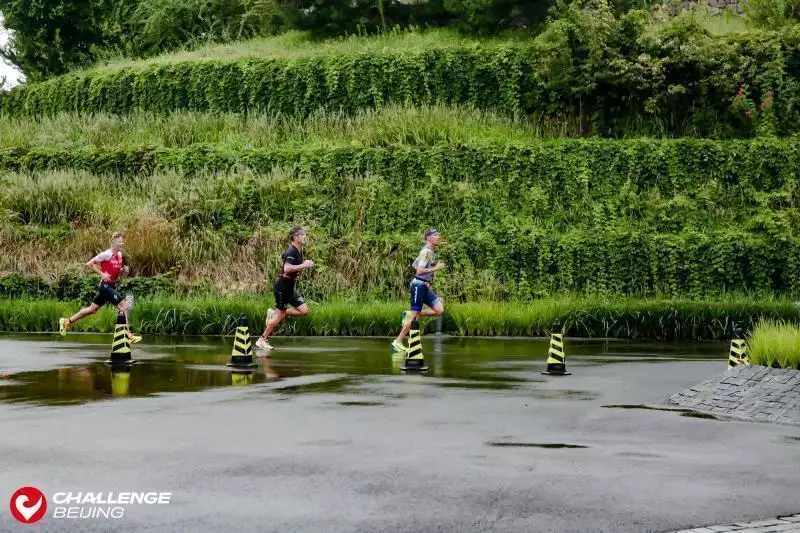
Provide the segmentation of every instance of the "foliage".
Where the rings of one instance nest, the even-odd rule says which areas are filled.
[[[684,340],[729,338],[733,322],[742,324],[748,329],[762,318],[799,320],[800,312],[793,302],[736,297],[704,302],[681,299],[663,299],[645,300],[626,298],[583,297],[564,295],[527,304],[500,304],[492,302],[476,302],[465,304],[448,304],[443,319],[443,332],[464,335],[544,336],[548,334],[554,321],[562,324],[567,337],[601,337],[635,339]],[[232,335],[241,314],[246,316],[254,334],[263,322],[266,308],[262,298],[240,297],[228,298],[189,298],[159,297],[138,299],[131,314],[132,328],[145,334],[175,334]],[[303,335],[395,335],[399,327],[400,314],[407,304],[395,301],[374,302],[335,300],[321,304],[312,303],[310,316],[282,324],[278,334]],[[58,318],[75,312],[77,304],[47,300],[0,300],[0,331],[54,331],[58,326]],[[112,331],[115,316],[107,306],[100,313],[74,324],[72,331]],[[422,325],[429,333],[435,331],[435,320],[425,320]],[[723,350],[719,359],[724,366],[726,354]]]
[[[74,269],[61,275],[49,284],[39,276],[27,276],[18,272],[2,273],[0,277],[0,298],[16,299],[21,298],[29,299],[50,298],[63,301],[74,300],[89,300],[96,294],[100,276],[93,275],[83,275]],[[175,294],[177,290],[174,271],[163,274],[147,277],[122,278],[117,285],[119,292],[123,294],[130,292],[137,296],[151,296],[157,294]]]
[[[193,47],[200,43],[244,39],[277,31],[282,25],[278,0],[139,0],[132,2],[125,0],[0,0],[0,9],[4,17],[4,26],[13,31],[9,45],[0,53],[20,68],[30,80],[40,80],[63,73],[73,68],[88,66],[102,58],[121,54],[130,57],[147,57],[182,47]]]
[[[755,141],[643,140],[617,141],[552,141],[521,145],[492,144],[419,146],[287,148],[236,151],[223,146],[109,151],[14,151],[1,158],[4,166],[36,171],[33,176],[6,173],[0,195],[0,210],[8,214],[0,229],[0,269],[34,273],[42,262],[25,259],[44,256],[52,271],[98,252],[113,229],[128,228],[128,251],[138,272],[153,276],[173,269],[191,283],[209,279],[219,291],[267,293],[288,225],[308,225],[314,238],[310,252],[320,267],[308,275],[304,292],[320,298],[343,294],[404,298],[408,260],[416,254],[424,227],[437,225],[449,239],[440,252],[449,267],[436,283],[452,299],[526,300],[562,291],[644,295],[714,295],[735,291],[797,295],[800,288],[800,220],[797,170],[800,164],[793,140],[772,139]],[[50,225],[73,228],[56,242],[35,233]],[[62,166],[112,175],[43,170]]]
[[[752,364],[782,368],[792,368],[800,370],[800,327],[797,320],[788,320],[775,317],[760,320],[753,330],[748,336],[747,347]]]
[[[21,68],[29,80],[39,80],[65,72],[68,65],[81,65],[89,63],[95,59],[91,48],[103,42],[101,23],[104,14],[110,6],[112,0],[86,0],[76,1],[54,0],[0,0],[0,11],[3,15],[4,28],[13,30],[8,45],[0,53],[5,58]]]
[[[800,1],[796,0],[749,0],[743,4],[743,9],[748,18],[761,27],[774,28],[797,23],[800,19]]]
[[[250,46],[220,48],[217,59],[209,48],[197,59],[162,58],[152,62],[123,63],[90,72],[78,72],[18,88],[2,96],[0,107],[10,115],[49,115],[67,111],[125,113],[141,108],[160,113],[181,109],[244,113],[266,111],[305,116],[321,108],[349,113],[390,103],[418,105],[459,104],[496,111],[512,116],[530,115],[540,121],[575,122],[579,133],[618,137],[649,130],[661,135],[691,135],[707,137],[750,137],[761,131],[736,103],[738,96],[750,100],[757,107],[771,99],[768,132],[782,136],[799,131],[800,86],[797,81],[800,52],[800,30],[794,27],[714,38],[697,19],[688,14],[655,24],[647,12],[634,10],[620,16],[603,0],[587,8],[566,5],[537,38],[479,42],[452,39],[446,32],[427,37],[383,37],[308,48],[285,48],[287,55],[254,57]]]

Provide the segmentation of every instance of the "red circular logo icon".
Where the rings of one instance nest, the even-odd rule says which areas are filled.
[[[19,522],[27,524],[35,523],[45,515],[47,507],[46,499],[43,493],[38,489],[34,487],[24,487],[19,489],[12,495],[10,503],[10,509],[12,514]]]

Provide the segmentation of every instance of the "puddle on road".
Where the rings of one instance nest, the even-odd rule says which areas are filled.
[[[527,447],[551,449],[582,449],[589,448],[589,446],[575,444],[557,443],[542,443],[498,441],[488,441],[486,444],[493,447],[522,447],[527,448]]]
[[[600,394],[595,392],[580,390],[552,389],[539,389],[531,391],[531,394],[534,398],[542,400],[593,400],[599,398]]]
[[[652,453],[640,452],[620,452],[613,455],[621,457],[640,458],[645,459],[660,458],[664,456]]]
[[[686,417],[703,419],[716,420],[721,420],[721,419],[713,415],[696,411],[690,410],[686,410],[681,412],[681,416]]]
[[[424,374],[405,373],[401,369],[402,357],[391,356],[388,339],[360,338],[316,338],[282,337],[275,339],[276,349],[266,358],[257,351],[256,368],[233,372],[228,366],[232,339],[216,337],[147,337],[145,342],[132,347],[137,364],[124,370],[110,368],[103,362],[108,358],[110,335],[77,335],[62,338],[54,335],[0,336],[3,348],[0,352],[0,402],[39,405],[70,405],[126,397],[145,397],[165,393],[193,392],[222,387],[249,387],[280,381],[283,386],[260,389],[277,399],[287,399],[296,394],[343,393],[376,395],[384,399],[405,398],[409,390],[388,390],[397,387],[422,386],[412,392],[415,397],[436,394],[436,389],[459,389],[492,392],[508,391],[538,400],[592,400],[600,396],[595,392],[572,389],[538,389],[539,384],[549,381],[538,374],[544,367],[548,344],[546,339],[488,339],[445,337],[424,340],[425,360],[430,369]],[[626,360],[649,359],[655,355],[673,358],[699,359],[718,352],[721,362],[728,355],[725,344],[669,345],[642,343],[574,341],[569,344],[568,361],[589,365],[611,353]],[[293,384],[304,377],[335,375],[348,377]],[[45,370],[9,371],[14,365],[24,365]],[[370,406],[382,403],[364,402],[343,402],[343,406]]]
[[[693,418],[713,420],[722,421],[722,419],[714,415],[697,411],[692,409],[678,408],[658,407],[641,404],[630,405],[628,404],[622,404],[620,405],[604,405],[603,408],[628,409],[662,411],[680,413],[681,416]]]
[[[512,390],[518,388],[518,386],[512,383],[508,383],[488,381],[476,381],[472,382],[464,381],[456,381],[452,382],[439,382],[435,383],[435,387],[446,388],[471,389],[484,390]]]

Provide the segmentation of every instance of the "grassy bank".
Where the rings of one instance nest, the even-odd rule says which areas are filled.
[[[748,350],[752,364],[772,367],[800,369],[800,325],[799,321],[790,322],[774,319],[764,319],[758,323],[748,337]]]
[[[462,144],[471,143],[524,144],[547,138],[567,136],[577,131],[577,125],[562,121],[545,120],[534,117],[512,118],[490,111],[461,106],[432,105],[428,106],[389,105],[378,109],[360,110],[350,114],[339,111],[318,110],[305,117],[273,112],[250,114],[179,111],[155,113],[137,111],[127,115],[61,113],[51,117],[0,117],[0,145],[7,149],[99,149],[112,150],[141,149],[148,146],[183,148],[196,144],[212,144],[230,150],[265,149],[294,146],[308,148],[404,146],[427,146],[442,143]]]
[[[696,301],[684,299],[642,299],[565,296],[526,303],[500,303],[478,302],[448,305],[443,319],[443,331],[450,334],[484,336],[545,336],[554,322],[564,324],[568,336],[671,340],[716,339],[729,337],[734,322],[740,323],[747,330],[762,318],[800,321],[800,309],[791,301],[733,297],[716,301]],[[188,299],[158,297],[138,300],[131,317],[134,330],[147,334],[232,334],[239,314],[247,316],[253,333],[260,332],[267,307],[272,304],[271,298],[237,297],[210,299],[196,298]],[[397,332],[401,311],[407,307],[404,302],[353,302],[337,300],[311,305],[312,312],[307,318],[289,321],[281,327],[280,334],[303,335],[391,335]],[[60,316],[66,316],[78,309],[77,303],[42,300],[0,300],[0,331],[55,331]],[[110,332],[113,328],[114,312],[104,308],[99,314],[76,324],[72,331]],[[426,332],[435,331],[435,320],[426,320]]]
[[[448,267],[436,284],[451,301],[520,300],[564,292],[705,298],[731,292],[800,295],[800,211],[797,206],[799,154],[791,141],[546,141],[528,146],[476,145],[435,145],[423,148],[371,148],[268,151],[256,154],[175,149],[184,154],[174,166],[183,169],[141,174],[137,172],[42,171],[0,174],[0,271],[15,271],[53,283],[70,269],[81,269],[87,259],[106,247],[110,232],[126,229],[128,258],[136,276],[171,275],[183,286],[207,282],[215,294],[268,293],[288,227],[296,223],[310,228],[309,255],[319,267],[304,276],[304,292],[318,300],[339,297],[385,300],[405,298],[410,262],[419,252],[423,228],[436,225],[448,239],[438,252]],[[240,162],[254,167],[221,172],[200,171],[187,175],[184,165],[225,167]],[[125,167],[141,154],[102,153],[112,166]],[[94,158],[83,162],[102,167]],[[82,152],[65,150],[71,157]]]
[[[221,44],[213,43],[190,50],[182,50],[142,60],[117,58],[102,62],[91,69],[75,72],[112,72],[124,69],[140,69],[158,65],[164,65],[201,60],[268,59],[299,59],[323,57],[335,57],[351,55],[408,54],[442,49],[479,46],[489,48],[525,41],[521,39],[493,39],[469,37],[456,31],[445,29],[434,29],[426,32],[394,31],[383,34],[366,36],[357,35],[321,40],[313,38],[309,33],[300,31],[289,31],[280,35],[257,38]]]
[[[423,105],[439,103],[467,105],[515,116],[529,115],[580,124],[580,133],[618,137],[634,134],[733,137],[797,133],[797,112],[793,105],[799,91],[793,82],[800,49],[800,37],[796,31],[757,32],[717,38],[697,20],[683,16],[656,25],[643,13],[614,16],[612,11],[584,12],[573,10],[565,20],[551,20],[540,34],[532,38],[495,40],[469,39],[447,32],[406,33],[314,43],[296,35],[212,47],[140,61],[124,61],[19,87],[0,96],[0,108],[9,114],[36,116],[70,112],[128,113],[141,109],[163,112],[182,109],[227,112],[277,111],[305,115],[323,108],[352,112],[389,103]]]

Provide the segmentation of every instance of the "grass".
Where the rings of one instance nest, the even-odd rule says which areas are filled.
[[[236,150],[273,148],[283,146],[326,147],[360,147],[398,145],[425,146],[441,143],[470,143],[495,142],[499,144],[528,143],[545,138],[567,137],[577,132],[577,126],[564,121],[540,120],[533,118],[510,118],[495,112],[441,105],[419,107],[392,105],[378,109],[362,110],[352,114],[342,112],[318,110],[305,118],[276,113],[265,113],[246,116],[237,114],[182,111],[160,114],[139,111],[125,116],[102,114],[93,115],[61,114],[50,117],[0,117],[0,145],[7,149],[12,147],[66,149],[117,149],[153,145],[173,148],[186,147],[196,144],[213,144]]]
[[[748,337],[747,348],[752,364],[771,367],[800,369],[800,324],[796,321],[788,321],[777,319],[764,319],[759,322]]]
[[[280,58],[289,59],[360,54],[369,55],[384,54],[395,55],[454,47],[473,46],[489,47],[511,42],[508,38],[500,39],[472,38],[447,29],[433,29],[426,31],[398,30],[372,36],[350,36],[320,40],[312,39],[309,34],[299,31],[290,31],[275,37],[265,37],[224,44],[207,44],[191,50],[179,51],[144,60],[134,60],[121,58],[107,60],[91,68],[92,71],[115,70],[126,68],[142,68],[154,65],[176,63],[189,60],[227,60],[243,58]]]
[[[435,224],[452,239],[441,248],[441,255],[451,266],[436,284],[446,296],[459,300],[526,299],[532,292],[571,290],[593,292],[612,290],[636,294],[697,295],[753,287],[764,291],[770,284],[744,285],[752,282],[734,272],[726,286],[690,282],[677,270],[652,275],[639,270],[637,284],[623,285],[615,277],[623,268],[601,262],[589,274],[568,255],[595,250],[602,238],[631,235],[659,254],[664,245],[731,231],[762,232],[761,220],[780,221],[788,234],[796,234],[796,209],[773,204],[793,191],[751,196],[750,190],[727,189],[717,180],[694,186],[691,196],[632,189],[604,196],[599,192],[552,195],[545,179],[535,177],[515,179],[513,187],[498,180],[488,187],[469,176],[455,185],[431,174],[431,184],[399,191],[391,179],[364,174],[294,175],[292,169],[260,173],[244,169],[225,173],[199,172],[190,178],[172,170],[128,178],[69,171],[0,174],[0,270],[38,276],[50,284],[70,269],[85,274],[84,262],[106,247],[109,233],[125,229],[127,236],[126,252],[137,277],[174,272],[183,287],[202,280],[212,282],[215,294],[268,293],[279,255],[286,248],[285,230],[296,223],[311,227],[309,254],[319,266],[304,276],[304,290],[317,291],[306,296],[320,298],[340,295],[379,298],[403,297],[406,293],[407,263],[419,251],[422,224]],[[548,246],[540,231],[548,231],[568,252],[561,255],[520,255],[511,266],[494,260],[502,256],[495,232],[481,233],[487,219],[497,220],[506,228],[510,219],[520,231],[506,246],[536,241],[537,246]],[[706,276],[706,256],[692,256],[679,268]],[[754,264],[766,264],[775,254],[754,257]],[[536,261],[553,262],[550,270],[538,267]],[[668,286],[658,276],[670,275],[674,283]],[[628,252],[615,256],[627,263]],[[798,285],[787,275],[789,289]],[[529,279],[516,274],[533,271]]]
[[[227,43],[211,43],[142,60],[120,57],[107,59],[87,69],[81,69],[76,72],[101,71],[114,71],[127,68],[144,68],[154,65],[172,64],[186,61],[201,60],[232,60],[246,58],[267,58],[294,59],[362,54],[367,55],[395,55],[424,52],[429,50],[459,47],[473,47],[490,48],[515,43],[534,42],[535,37],[524,34],[494,38],[468,36],[446,28],[432,29],[421,31],[412,29],[395,29],[384,34],[367,36],[353,35],[322,40],[313,39],[307,32],[292,30],[277,36],[264,37]],[[715,37],[721,37],[759,31],[747,18],[726,12],[718,17],[696,10],[679,16],[692,19]],[[653,30],[674,20],[668,17],[659,22],[657,15],[652,24]]]
[[[683,299],[638,299],[634,298],[567,295],[530,302],[480,302],[448,304],[443,321],[443,331],[450,334],[480,336],[547,336],[554,321],[563,324],[568,336],[581,337],[676,340],[717,339],[729,337],[734,321],[748,328],[762,319],[800,320],[800,310],[792,301],[777,300],[765,301],[744,297],[732,297],[714,302]],[[163,296],[137,299],[131,318],[134,330],[147,334],[176,334],[231,335],[241,314],[247,316],[253,335],[261,331],[267,308],[272,305],[272,297],[239,296],[224,298],[184,298]],[[408,305],[403,301],[365,302],[336,299],[320,303],[310,302],[311,314],[306,318],[289,321],[281,326],[280,335],[360,336],[385,336],[397,334],[401,313]],[[55,332],[59,317],[70,315],[80,307],[78,303],[41,300],[0,300],[0,331]],[[113,328],[114,312],[106,307],[100,313],[76,324],[72,331],[110,332]],[[423,325],[428,333],[435,331],[435,320],[429,318]]]

